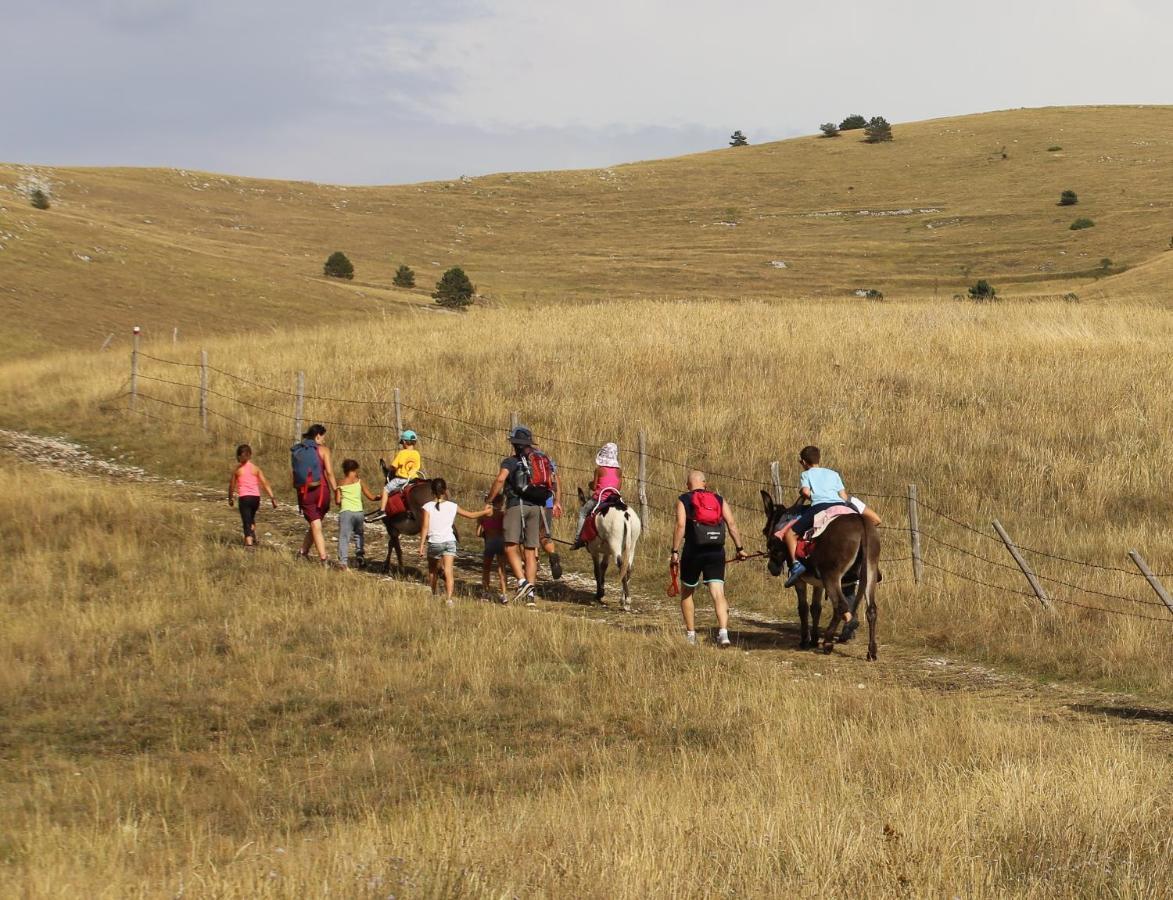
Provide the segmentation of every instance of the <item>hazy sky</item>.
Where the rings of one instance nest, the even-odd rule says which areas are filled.
[[[0,0],[0,71],[4,99],[0,122],[0,161],[52,164],[155,165],[347,183],[401,182],[509,170],[577,167],[659,157],[721,146],[736,127],[756,142],[817,131],[818,124],[856,112],[900,121],[1012,107],[1068,104],[1173,102],[1173,0],[840,0],[752,2],[745,0],[543,0],[48,0]]]

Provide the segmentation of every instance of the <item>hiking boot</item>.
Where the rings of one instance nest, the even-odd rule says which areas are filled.
[[[559,554],[555,553],[549,556],[549,561],[552,577],[555,581],[561,579],[563,573],[562,566]]]
[[[725,648],[730,646],[731,644],[727,629],[720,629],[718,632],[717,643],[720,647]]]
[[[784,587],[789,588],[797,584],[800,579],[806,571],[805,565],[800,562],[794,562],[791,567],[787,579],[784,584]]]
[[[523,579],[518,582],[513,599],[516,602],[523,601],[532,590],[532,586],[527,580]]]

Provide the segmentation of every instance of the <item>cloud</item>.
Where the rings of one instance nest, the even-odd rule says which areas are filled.
[[[499,170],[597,165],[718,147],[735,127],[745,130],[754,142],[814,131],[818,123],[859,111],[899,121],[997,108],[1071,103],[1168,102],[1167,85],[1173,82],[1173,6],[1159,0],[986,0],[981,4],[920,0],[826,0],[822,3],[671,0],[548,0],[543,4],[515,0],[355,0],[329,8],[314,0],[41,0],[35,3],[7,0],[0,37],[0,81],[6,88],[0,159],[63,164],[165,165],[334,181],[388,182]]]

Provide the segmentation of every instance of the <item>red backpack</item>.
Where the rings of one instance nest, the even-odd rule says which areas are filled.
[[[722,520],[722,507],[720,498],[715,493],[705,490],[696,490],[691,495],[693,518],[697,523],[710,526],[719,524]]]

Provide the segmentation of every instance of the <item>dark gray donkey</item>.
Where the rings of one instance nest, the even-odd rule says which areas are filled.
[[[860,601],[866,598],[866,612],[869,628],[868,661],[877,659],[876,626],[878,615],[874,589],[880,577],[879,568],[880,544],[877,529],[858,514],[841,516],[833,520],[815,542],[808,562],[819,575],[804,575],[797,586],[801,646],[805,648],[816,645],[823,593],[832,602],[832,617],[823,636],[823,651],[830,654],[840,621],[853,617]],[[781,574],[788,559],[785,542],[776,535],[793,511],[775,502],[769,493],[761,491],[766,520],[763,532],[767,540],[768,570],[773,577]],[[843,589],[844,575],[857,577],[857,587],[850,601]],[[814,605],[808,609],[806,590],[808,584],[815,589]],[[813,614],[813,621],[808,624],[808,612]]]

